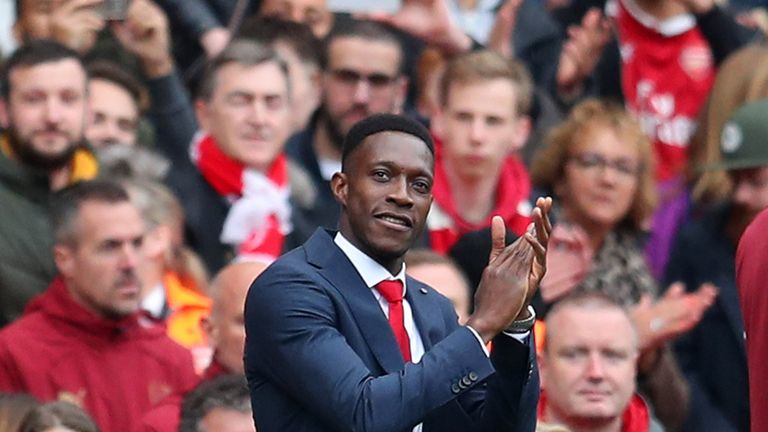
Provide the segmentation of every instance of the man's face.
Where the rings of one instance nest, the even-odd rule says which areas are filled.
[[[244,316],[244,306],[247,292],[252,282],[264,269],[266,265],[256,262],[243,262],[233,264],[224,269],[214,282],[217,293],[214,299],[213,312],[204,325],[215,353],[216,360],[230,372],[244,373],[243,356],[245,339]]]
[[[743,169],[730,171],[729,173],[734,185],[733,199],[734,205],[748,220],[752,220],[757,214],[768,206],[768,167]]]
[[[484,177],[498,175],[505,158],[522,147],[528,135],[529,123],[527,117],[518,117],[515,106],[516,98],[516,90],[513,83],[503,78],[467,83],[454,83],[448,89],[447,102],[437,119],[436,126],[444,145],[444,159],[448,170],[460,178],[472,182]]]
[[[469,288],[463,276],[453,267],[447,264],[441,263],[426,263],[416,266],[408,266],[407,271],[410,276],[429,285],[446,297],[451,301],[456,311],[460,324],[465,324],[468,318],[470,309]]]
[[[114,203],[107,203],[96,201],[86,201],[80,206],[77,223],[77,240],[75,244],[57,244],[54,250],[57,266],[75,300],[90,310],[106,318],[118,319],[138,311],[141,295],[141,287],[139,279],[139,267],[143,262],[142,245],[145,228],[139,211],[128,202]]]
[[[250,412],[243,412],[222,407],[216,407],[209,411],[200,422],[200,431],[211,432],[256,432],[252,415]]]
[[[17,38],[21,41],[50,38],[52,34],[51,23],[51,15],[56,8],[68,0],[21,0],[21,13],[14,27]]]
[[[313,33],[317,38],[322,39],[328,34],[333,23],[333,17],[326,4],[326,0],[265,0],[261,2],[260,15],[265,16],[278,17],[286,20],[305,24],[310,27]]]
[[[43,168],[57,168],[66,164],[70,159],[72,153],[83,138],[85,120],[87,111],[86,94],[86,74],[80,63],[74,59],[65,59],[26,67],[17,67],[9,74],[10,92],[7,101],[0,100],[0,123],[8,129],[11,143],[20,158],[29,164]]]
[[[139,109],[135,101],[126,89],[110,81],[96,78],[90,80],[88,85],[89,95],[90,118],[85,131],[86,138],[95,148],[113,144],[120,144],[135,145],[139,118]]]
[[[292,131],[292,123],[287,79],[276,62],[268,62],[252,66],[246,66],[236,63],[226,64],[218,70],[215,80],[215,88],[209,101],[197,101],[197,116],[202,128],[211,134],[222,151],[230,157],[241,162],[248,167],[266,171],[280,152]]]
[[[299,131],[303,130],[308,123],[311,116],[317,108],[320,102],[319,78],[318,77],[319,71],[316,66],[303,61],[294,50],[288,44],[279,42],[275,44],[274,48],[287,64],[289,72],[291,85],[291,108],[294,130]]]
[[[573,306],[565,306],[548,322],[546,347],[540,362],[542,386],[547,395],[547,419],[570,423],[602,423],[620,418],[635,390],[635,382],[637,350],[637,337],[629,319],[621,309],[603,308],[584,308]]]
[[[333,40],[329,48],[328,69],[323,74],[323,109],[333,133],[343,138],[355,123],[373,114],[380,113],[398,113],[405,98],[407,80],[399,75],[399,67],[401,60],[401,51],[399,46],[390,42],[374,41],[356,37],[340,37]]]
[[[381,262],[400,259],[414,243],[423,229],[432,200],[434,160],[425,143],[415,136],[399,132],[382,132],[370,136],[348,156],[346,173],[336,173],[332,180],[332,188],[337,200],[342,204],[341,231],[347,239],[368,255]]]

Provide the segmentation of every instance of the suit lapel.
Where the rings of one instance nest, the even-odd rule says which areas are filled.
[[[427,289],[425,285],[407,276],[407,284],[406,297],[411,307],[414,320],[421,336],[425,352],[429,351],[432,347],[434,341],[440,340],[442,335],[440,333],[442,328],[439,324],[443,322],[443,317],[435,300],[436,293]]]
[[[366,343],[373,353],[382,369],[388,373],[401,371],[404,366],[404,361],[385,315],[370,289],[346,256],[336,245],[332,239],[336,232],[321,230],[317,230],[305,245],[309,264],[318,268],[319,272],[345,299]]]

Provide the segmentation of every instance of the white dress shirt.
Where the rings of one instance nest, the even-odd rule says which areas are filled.
[[[392,276],[390,272],[347,240],[339,231],[334,238],[334,242],[349,259],[366,284],[370,288],[385,315],[389,317],[389,304],[374,287],[383,280],[400,280],[403,285],[403,309],[404,325],[409,337],[412,363],[419,363],[424,353],[423,341],[413,318],[413,313],[410,305],[405,296],[407,289],[405,266],[405,262],[396,276]],[[485,353],[489,355],[488,349],[477,331],[470,326],[466,326],[475,336]],[[523,343],[524,339],[530,333],[509,335]],[[413,432],[422,432],[422,423],[414,427]]]

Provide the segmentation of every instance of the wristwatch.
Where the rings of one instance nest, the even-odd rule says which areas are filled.
[[[503,332],[510,333],[523,333],[531,331],[535,323],[536,319],[536,314],[534,309],[530,304],[527,308],[529,314],[528,318],[521,320],[516,320],[511,323]]]

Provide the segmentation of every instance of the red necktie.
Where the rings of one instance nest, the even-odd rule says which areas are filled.
[[[379,292],[387,301],[389,305],[389,322],[404,359],[407,363],[411,361],[410,340],[404,325],[403,298],[403,286],[401,280],[384,280],[375,286]]]

